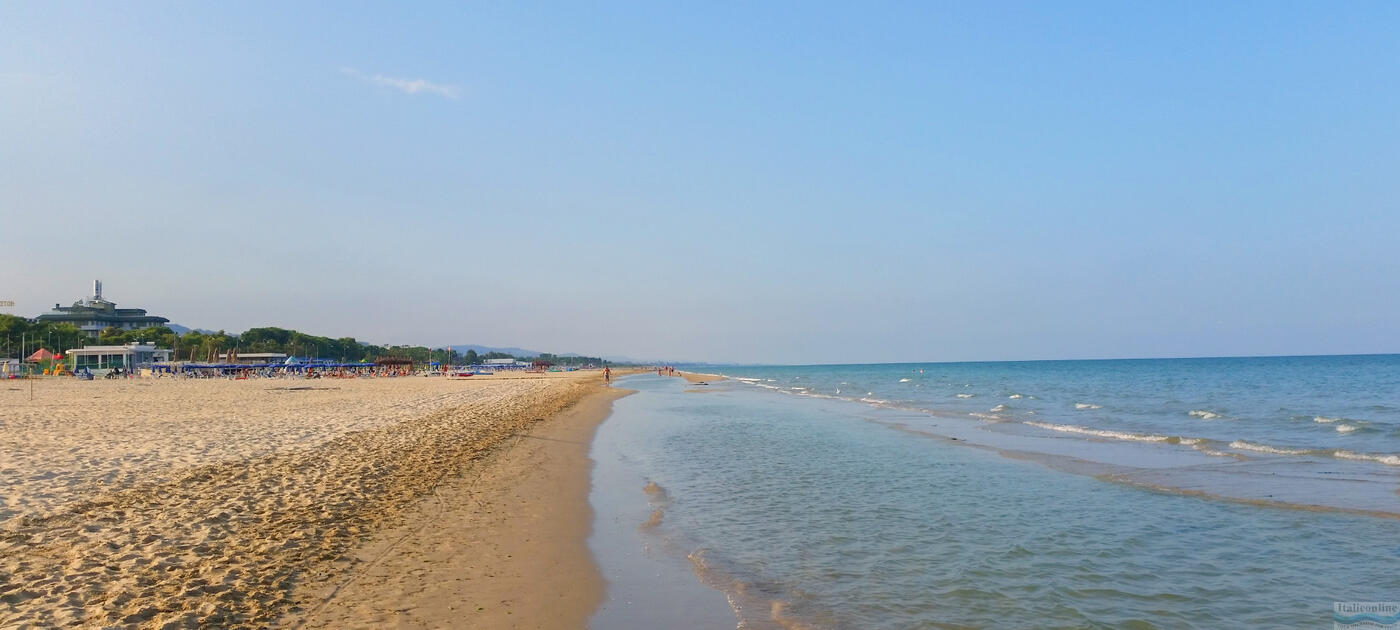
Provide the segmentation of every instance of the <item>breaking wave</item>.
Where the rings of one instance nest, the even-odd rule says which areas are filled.
[[[1275,455],[1298,456],[1320,456],[1346,460],[1371,462],[1391,466],[1400,466],[1400,454],[1386,453],[1365,453],[1342,449],[1308,449],[1274,446],[1241,440],[1230,442],[1229,447],[1233,449]]]
[[[1361,461],[1369,461],[1391,466],[1400,466],[1400,455],[1394,454],[1376,454],[1360,453],[1342,449],[1338,449],[1332,453],[1333,456],[1342,459]]]
[[[1283,447],[1277,447],[1268,445],[1249,442],[1242,440],[1236,440],[1229,444],[1230,448],[1249,451],[1272,454],[1289,455],[1300,455],[1315,454],[1314,450]]]
[[[1027,421],[1023,424],[1047,430],[1120,440],[1144,442],[1175,443],[1185,443],[1182,438],[1170,436],[1124,432],[1091,428],[1074,425],[1069,425],[1032,421]]]

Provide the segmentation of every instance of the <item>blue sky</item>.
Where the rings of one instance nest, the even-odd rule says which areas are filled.
[[[410,6],[292,3],[32,3],[0,4],[0,225],[12,264],[0,267],[0,290],[24,316],[79,298],[101,276],[109,297],[188,325],[237,331],[266,324],[382,342],[514,345],[548,350],[707,361],[840,362],[1383,352],[1400,348],[1400,3],[655,3],[576,5],[418,3]]]

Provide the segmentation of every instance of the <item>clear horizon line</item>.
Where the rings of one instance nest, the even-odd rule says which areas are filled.
[[[1141,361],[1164,360],[1283,358],[1353,357],[1398,356],[1400,352],[1370,352],[1366,353],[1327,353],[1305,354],[1251,355],[1222,355],[1126,357],[1066,358],[1041,359],[954,360],[942,361],[898,361],[811,363],[773,363],[682,361],[668,362],[676,365],[703,365],[749,367],[816,367],[868,365],[916,365],[939,364],[1058,362],[1081,361]]]

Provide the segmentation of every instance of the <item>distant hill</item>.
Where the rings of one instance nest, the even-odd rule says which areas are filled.
[[[198,332],[202,334],[213,334],[217,331],[213,331],[204,329],[192,329],[178,324],[170,323],[165,324],[165,326],[178,335],[183,335],[190,332]]]
[[[514,347],[495,347],[472,344],[462,344],[447,346],[451,349],[459,353],[465,353],[469,350],[472,350],[479,354],[485,354],[493,352],[508,354],[517,357],[534,357],[540,355],[542,352]]]

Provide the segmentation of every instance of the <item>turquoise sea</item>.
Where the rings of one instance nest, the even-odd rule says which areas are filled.
[[[594,628],[714,627],[719,628],[1292,628],[1332,626],[1334,603],[1400,601],[1400,355],[1366,356],[749,367],[718,369],[730,378],[703,385],[647,374],[620,380],[638,393],[618,401],[593,442],[595,528],[590,544],[609,583],[609,599],[593,619]]]

